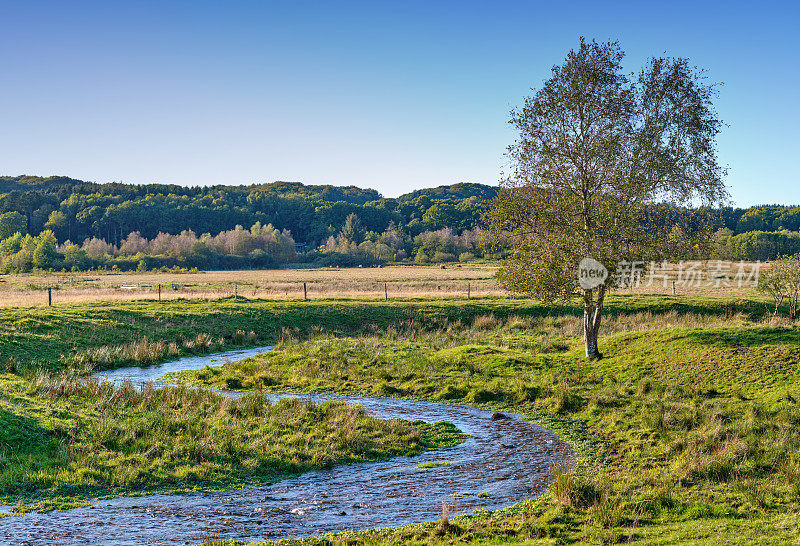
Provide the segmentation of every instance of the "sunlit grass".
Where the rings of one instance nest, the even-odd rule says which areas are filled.
[[[192,384],[241,389],[345,392],[462,403],[527,414],[573,443],[579,454],[578,464],[553,467],[554,486],[547,496],[490,514],[466,517],[447,514],[447,526],[437,523],[343,535],[342,541],[381,543],[575,541],[602,543],[642,540],[648,542],[797,542],[800,517],[800,393],[799,380],[800,330],[795,322],[771,316],[760,297],[690,297],[617,294],[610,299],[600,344],[606,358],[588,363],[582,356],[580,308],[576,305],[547,306],[526,300],[497,299],[403,302],[355,302],[327,301],[290,303],[238,301],[105,304],[22,311],[4,309],[0,342],[3,358],[10,354],[19,376],[6,376],[4,418],[21,448],[15,454],[26,480],[51,471],[30,458],[46,452],[54,468],[63,465],[64,441],[80,412],[59,410],[69,399],[36,390],[35,367],[70,368],[69,355],[83,355],[108,367],[136,362],[124,354],[147,340],[146,358],[172,358],[171,342],[180,353],[197,350],[182,343],[204,333],[216,342],[277,344],[276,350],[246,360],[179,376]],[[115,483],[146,483],[120,464]],[[113,438],[113,427],[97,419],[97,438]],[[27,411],[7,411],[23,397]],[[134,406],[130,419],[150,411]],[[186,473],[187,484],[198,478]]]
[[[128,383],[118,389],[107,383],[61,375],[38,374],[27,382],[8,375],[1,377],[4,401],[0,405],[0,498],[12,499],[85,498],[100,494],[114,494],[157,489],[216,488],[255,483],[269,483],[307,470],[348,463],[385,459],[402,454],[412,454],[441,445],[453,445],[463,438],[452,425],[413,423],[397,420],[380,420],[367,416],[361,407],[337,402],[311,403],[289,398],[272,403],[256,392],[231,400],[208,390],[173,387],[155,390],[150,384],[139,390]]]
[[[731,309],[727,313],[702,312],[702,301],[692,310],[637,311],[610,316],[600,345],[607,358],[589,362],[582,357],[579,318],[572,316],[545,317],[484,313],[427,329],[419,323],[400,323],[377,333],[348,337],[320,334],[283,343],[274,352],[194,375],[202,383],[216,384],[234,375],[244,386],[378,394],[481,405],[490,408],[527,413],[549,426],[561,426],[560,432],[579,448],[579,464],[573,467],[563,458],[553,467],[550,494],[492,515],[448,519],[447,533],[438,523],[341,536],[352,543],[572,541],[599,543],[635,541],[677,542],[698,541],[746,543],[755,540],[778,544],[800,541],[800,329],[795,322]]]

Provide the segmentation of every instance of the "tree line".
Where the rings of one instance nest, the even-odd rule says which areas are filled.
[[[297,242],[316,247],[340,231],[349,215],[356,214],[365,231],[383,232],[392,224],[400,226],[412,236],[448,227],[460,232],[474,227],[485,210],[486,201],[494,196],[495,187],[476,184],[460,184],[416,192],[396,198],[384,198],[375,190],[352,187],[312,186],[289,182],[241,186],[186,187],[170,185],[95,184],[63,177],[0,177],[0,239],[18,232],[35,236],[46,230],[51,230],[59,242],[101,238],[118,247],[130,233],[139,232],[143,237],[152,238],[161,233],[177,234],[185,230],[213,234],[232,229],[235,225],[250,226],[257,222],[290,232]]]
[[[483,244],[484,234],[481,229],[465,230],[459,235],[449,228],[425,232],[412,237],[393,224],[383,232],[360,231],[358,217],[352,214],[340,232],[318,248],[298,253],[295,241],[288,230],[279,230],[270,225],[255,224],[248,229],[238,226],[215,235],[206,234],[198,235],[189,229],[177,234],[160,233],[150,240],[137,232],[130,233],[118,246],[96,237],[88,238],[80,245],[68,241],[60,245],[52,231],[46,230],[36,236],[19,232],[0,240],[0,271],[4,273],[22,273],[34,270],[81,271],[97,269],[128,271],[145,271],[157,269],[229,269],[268,268],[290,263],[308,263],[315,266],[341,266],[372,265],[413,259],[418,263],[469,261],[484,254]]]
[[[0,269],[5,272],[22,272],[34,269],[81,270],[96,268],[129,270],[180,267],[206,269],[270,267],[299,261],[315,265],[368,265],[405,260],[421,263],[436,263],[479,258],[486,254],[482,218],[498,189],[493,186],[465,183],[418,190],[395,198],[385,198],[375,190],[354,187],[314,186],[287,181],[247,186],[187,187],[172,185],[97,184],[64,177],[17,177],[0,177]],[[671,258],[713,258],[737,260],[771,259],[800,251],[800,207],[771,205],[743,208],[688,208],[655,203],[646,208],[651,224],[667,234]],[[495,256],[509,249],[492,248]]]

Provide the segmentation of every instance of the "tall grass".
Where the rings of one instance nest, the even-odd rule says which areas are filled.
[[[508,536],[583,542],[614,543],[651,535],[664,542],[691,540],[700,521],[706,537],[720,529],[737,529],[724,537],[742,539],[755,522],[776,533],[776,543],[792,543],[800,539],[794,520],[800,501],[800,377],[797,361],[800,340],[796,323],[732,311],[716,313],[643,311],[606,317],[601,345],[608,347],[604,360],[587,362],[582,358],[580,317],[504,315],[483,310],[471,320],[398,320],[393,326],[346,338],[324,332],[286,341],[276,351],[245,362],[228,364],[207,380],[211,385],[234,376],[245,386],[261,385],[277,389],[340,390],[476,404],[528,413],[549,426],[558,426],[577,445],[582,456],[577,467],[566,457],[557,458],[551,472],[550,495],[528,506],[476,520],[447,520],[469,539],[502,542]],[[384,541],[449,542],[455,536],[438,523],[423,536],[420,528],[391,532]]]
[[[204,353],[221,350],[228,344],[237,345],[255,345],[259,340],[259,335],[252,331],[246,332],[240,329],[229,336],[214,337],[208,333],[202,332],[197,334],[191,339],[183,339],[179,337],[176,341],[168,342],[157,340],[152,340],[146,337],[138,341],[117,345],[109,345],[76,351],[61,357],[61,363],[66,367],[78,370],[84,374],[90,373],[95,370],[127,365],[148,365],[185,354]]]
[[[292,398],[271,402],[258,393],[249,393],[237,399],[229,399],[209,390],[178,387],[154,389],[150,383],[139,388],[128,382],[119,387],[93,379],[83,379],[69,373],[54,375],[38,373],[27,382],[18,379],[4,384],[4,390],[21,400],[31,400],[20,408],[32,413],[24,422],[13,416],[6,421],[0,411],[4,432],[0,436],[0,497],[35,492],[37,496],[82,495],[94,492],[205,485],[216,487],[256,480],[263,483],[309,469],[415,453],[439,444],[442,430],[427,438],[428,425],[420,427],[401,420],[380,420],[367,416],[361,407],[332,401],[317,404]],[[26,426],[35,431],[24,453],[14,452],[20,441],[16,439]]]

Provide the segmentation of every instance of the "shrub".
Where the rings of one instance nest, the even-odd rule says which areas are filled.
[[[464,253],[460,253],[458,257],[458,261],[463,263],[471,261],[475,259],[475,255],[473,253],[467,252],[462,252]]]
[[[453,253],[439,252],[435,252],[432,261],[435,262],[451,262],[456,261],[456,257]]]
[[[760,274],[758,290],[770,295],[775,303],[774,314],[777,314],[781,306],[786,303],[790,319],[794,319],[798,316],[800,293],[800,253],[787,257],[783,257],[772,262],[766,270]]]

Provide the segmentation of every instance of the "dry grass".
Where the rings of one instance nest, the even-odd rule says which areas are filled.
[[[53,304],[107,300],[126,301],[157,298],[159,284],[163,300],[183,298],[212,299],[234,295],[249,298],[298,300],[304,297],[303,282],[309,299],[383,299],[388,292],[388,298],[443,298],[467,295],[468,285],[471,295],[476,297],[497,296],[504,294],[492,278],[498,267],[483,265],[451,265],[442,270],[439,266],[397,266],[377,268],[265,270],[223,271],[184,273],[118,273],[98,272],[69,274],[13,275],[0,275],[0,307],[36,306],[47,305],[47,288],[53,288]]]
[[[478,330],[493,330],[498,328],[501,323],[495,316],[490,314],[491,315],[481,315],[475,318],[472,325],[473,329]]]
[[[145,337],[137,341],[125,344],[103,346],[72,351],[69,355],[61,355],[61,363],[70,369],[79,371],[83,376],[99,369],[103,369],[126,364],[147,365],[170,358],[174,358],[184,354],[201,353],[207,353],[216,350],[220,350],[228,344],[237,345],[255,345],[259,339],[258,335],[253,331],[236,330],[232,335],[215,337],[205,332],[200,332],[190,339],[181,339],[170,342],[151,340]]]
[[[162,300],[183,298],[198,299],[215,299],[234,295],[254,299],[299,300],[304,298],[304,282],[308,299],[382,299],[387,296],[392,299],[424,298],[429,299],[466,297],[468,289],[472,297],[494,297],[508,295],[493,279],[498,266],[481,264],[450,264],[443,269],[439,266],[393,266],[377,268],[255,270],[176,273],[117,273],[107,272],[0,275],[0,307],[47,306],[47,288],[53,288],[53,304],[99,301],[128,301],[157,298],[160,284]],[[725,296],[749,294],[753,289],[734,286],[715,286],[713,282],[702,280],[699,285],[675,284],[675,294],[681,296],[720,295]],[[647,286],[648,278],[645,272],[642,277],[642,284],[639,288],[614,290],[614,294],[673,294],[672,281],[677,279],[674,271],[665,284],[659,279]],[[702,271],[713,271],[714,263],[702,265]]]
[[[688,262],[684,271],[688,271],[692,263],[701,264],[696,268],[701,274],[696,278],[686,273],[679,275],[679,264],[673,263],[667,265],[663,272],[659,269],[651,280],[649,273],[650,263],[644,265],[639,278],[638,286],[616,290],[622,294],[655,294],[688,296],[715,295],[740,295],[751,291],[754,287],[748,285],[747,278],[755,266],[755,262],[744,262],[743,269],[745,277],[741,283],[733,280],[740,266],[740,262],[733,262],[723,261],[724,267],[719,264],[715,259],[696,262]],[[761,273],[769,267],[769,262],[759,264]],[[719,268],[721,273],[714,273]]]

